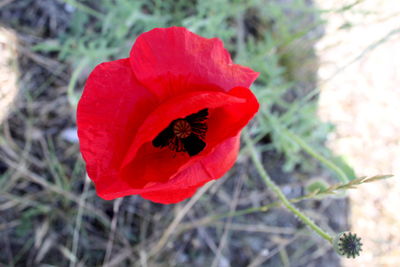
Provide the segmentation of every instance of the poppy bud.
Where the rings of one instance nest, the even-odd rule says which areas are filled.
[[[342,256],[346,256],[348,258],[352,257],[353,258],[354,258],[359,255],[362,250],[362,247],[361,238],[357,237],[357,235],[350,232],[343,232],[338,234],[335,238],[333,242],[334,248],[337,253]]]

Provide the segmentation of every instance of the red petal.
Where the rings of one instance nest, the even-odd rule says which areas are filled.
[[[245,126],[258,110],[258,103],[254,96],[249,89],[241,87],[237,87],[228,92],[200,91],[187,93],[171,99],[165,102],[154,110],[143,123],[138,131],[123,162],[120,174],[122,178],[134,188],[140,188],[149,182],[166,182],[176,173],[197,161],[211,152],[214,147],[232,136],[236,136],[241,129]],[[185,153],[178,153],[170,151],[168,148],[160,149],[152,146],[151,141],[174,120],[179,118],[183,118],[207,107],[210,111],[210,115],[208,125],[209,129],[206,138],[206,148],[196,156],[190,157]]]
[[[175,189],[169,188],[165,190],[155,191],[141,194],[141,197],[152,201],[157,203],[166,204],[172,204],[180,202],[188,198],[189,198],[195,194],[198,188],[199,187],[190,187],[186,188],[179,188]]]
[[[134,194],[141,194],[142,197],[158,203],[169,204],[176,203],[190,197],[196,192],[197,188],[212,180],[222,177],[234,164],[236,160],[239,148],[239,135],[228,139],[219,145],[206,157],[189,166],[177,174],[166,183],[154,183],[142,189],[134,189],[124,182],[120,180],[116,180],[110,183],[102,182],[96,184],[97,193],[103,198],[109,200],[116,198]]]
[[[259,104],[255,96],[248,88],[240,87],[236,87],[227,93],[231,96],[247,100],[243,103],[239,103],[231,104],[212,110],[208,121],[207,144],[211,147],[232,136],[236,135],[241,129],[247,125],[259,109]]]
[[[140,35],[133,46],[130,55],[130,61],[134,72],[139,81],[149,89],[153,93],[161,98],[165,98],[176,95],[182,92],[186,92],[190,90],[200,90],[204,85],[211,86],[227,91],[236,86],[250,87],[253,82],[257,78],[258,74],[249,68],[239,65],[233,64],[228,52],[223,46],[222,41],[216,38],[208,39],[195,34],[182,27],[172,27],[170,28],[157,28]]]
[[[82,96],[78,104],[77,115],[78,134],[80,141],[80,149],[86,162],[88,175],[95,183],[113,183],[118,180],[118,171],[122,161],[128,149],[127,144],[130,144],[137,130],[146,116],[156,105],[154,96],[138,83],[133,74],[128,59],[122,59],[114,61],[100,64],[93,71],[88,79]]]
[[[215,148],[215,149],[212,153],[180,172],[174,177],[161,189],[148,193],[142,193],[141,196],[154,202],[169,204],[176,203],[192,196],[196,192],[197,188],[212,180],[222,177],[234,164],[238,154],[240,137],[238,135],[227,140]]]

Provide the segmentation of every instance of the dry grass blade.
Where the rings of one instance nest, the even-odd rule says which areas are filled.
[[[393,175],[389,174],[391,175],[379,175],[368,178],[366,178],[363,182],[363,183],[367,183],[381,180],[386,179],[393,177],[395,176]]]
[[[111,223],[111,229],[108,240],[103,265],[106,266],[110,259],[114,241],[117,224],[118,215],[121,204],[122,204],[123,198],[119,198],[114,201],[113,210],[113,217]]]
[[[35,173],[30,171],[23,165],[19,165],[5,158],[4,161],[8,166],[18,171],[18,172],[29,180],[42,186],[51,192],[56,193],[64,197],[69,200],[74,202],[88,211],[96,215],[103,223],[110,224],[108,217],[103,212],[92,205],[88,203],[82,203],[79,201],[79,197],[69,191],[65,191],[57,186],[52,184],[40,176]]]
[[[122,250],[111,258],[113,259],[107,263],[106,267],[116,267],[121,266],[121,264],[124,260],[128,258],[133,254],[134,254],[136,250],[135,248],[126,248]]]
[[[296,229],[283,227],[271,226],[263,224],[249,224],[233,223],[227,226],[226,227],[226,228],[233,231],[254,232],[260,233],[275,234],[294,234],[296,231]],[[208,227],[223,228],[225,224],[224,224],[220,222],[214,222],[216,223],[208,224]]]
[[[198,191],[186,204],[179,212],[176,216],[172,222],[164,232],[158,243],[154,246],[152,250],[150,251],[148,256],[151,257],[158,254],[162,249],[165,245],[170,237],[176,230],[177,227],[187,213],[193,206],[201,197],[214,183],[215,182],[209,182],[201,188]]]
[[[298,238],[301,236],[301,232],[298,232],[295,236],[287,240],[276,246],[273,250],[263,249],[248,265],[248,267],[255,267],[260,266],[269,259],[273,257],[275,254],[279,253],[279,251],[287,246],[293,242]]]
[[[83,207],[87,196],[87,193],[90,181],[88,176],[86,176],[85,179],[83,191],[79,199],[79,206],[76,218],[74,231],[73,234],[73,239],[72,246],[71,250],[76,259],[79,259],[78,255],[77,257],[78,252],[79,240],[82,222],[83,211]],[[73,261],[73,258],[71,258],[70,265],[70,267],[75,267],[77,262]]]
[[[229,238],[229,233],[230,229],[229,227],[232,223],[232,217],[230,217],[224,226],[224,230],[221,238],[217,252],[211,266],[214,267],[218,266],[222,264],[223,252],[224,249]],[[238,203],[239,197],[242,187],[244,179],[242,175],[236,185],[235,191],[231,203],[230,208],[230,212],[234,212],[236,209]]]
[[[379,176],[367,177],[363,177],[355,179],[347,183],[343,184],[339,184],[333,185],[326,189],[321,191],[314,195],[317,196],[327,194],[333,194],[340,190],[345,190],[357,188],[355,187],[364,183],[374,182],[377,181],[393,177],[393,175],[377,175]]]

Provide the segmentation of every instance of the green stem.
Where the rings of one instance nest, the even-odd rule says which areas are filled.
[[[333,237],[331,236],[318,226],[309,218],[293,205],[286,197],[280,189],[272,180],[266,171],[258,157],[256,149],[247,131],[245,129],[243,132],[243,136],[250,153],[251,158],[259,174],[263,180],[266,185],[274,192],[285,207],[294,214],[304,223],[307,225],[314,231],[323,238],[332,243]]]
[[[305,151],[310,155],[321,162],[321,163],[325,165],[337,174],[340,181],[344,183],[350,182],[346,174],[337,166],[331,161],[327,159],[316,151],[310,146],[306,143],[298,136],[288,130],[285,130],[285,134],[296,143]]]

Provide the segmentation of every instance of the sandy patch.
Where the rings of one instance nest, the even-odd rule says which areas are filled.
[[[348,12],[325,14],[328,21],[325,37],[316,45],[322,64],[319,73],[319,79],[321,84],[320,115],[323,119],[333,122],[337,127],[335,132],[330,138],[330,147],[338,154],[344,155],[359,176],[371,176],[377,174],[400,174],[400,5],[398,0],[365,0]],[[358,259],[344,262],[344,266],[400,266],[400,184],[398,176],[387,181],[362,186],[350,193],[351,207],[350,221],[353,231],[363,237],[364,252]],[[319,1],[319,6],[324,9],[339,8],[354,1]],[[338,29],[350,24],[355,26],[345,30]]]

